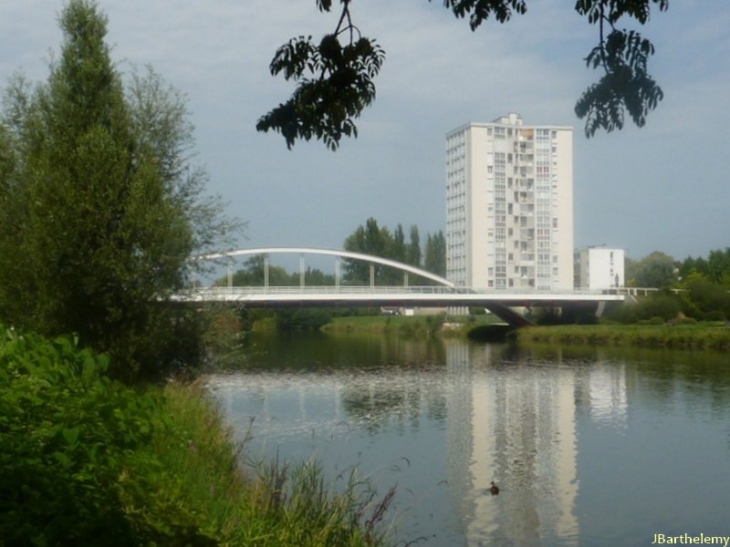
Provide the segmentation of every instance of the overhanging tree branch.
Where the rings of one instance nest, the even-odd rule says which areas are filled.
[[[385,52],[374,40],[363,36],[353,22],[350,6],[352,0],[340,0],[341,12],[334,32],[324,36],[318,44],[314,43],[311,36],[294,38],[278,49],[270,65],[272,76],[283,74],[285,79],[297,81],[297,86],[289,99],[260,118],[256,126],[258,131],[267,132],[271,130],[281,133],[290,149],[298,139],[317,138],[332,150],[336,150],[343,136],[357,136],[356,118],[375,100],[376,90],[374,81],[385,59]],[[639,128],[644,125],[649,111],[655,109],[664,93],[647,71],[648,57],[654,54],[654,45],[635,31],[617,28],[617,23],[625,17],[644,25],[648,22],[652,5],[666,12],[670,0],[577,0],[574,9],[592,25],[598,24],[599,42],[584,59],[589,68],[602,68],[604,73],[598,82],[588,87],[576,103],[575,112],[580,119],[585,119],[585,135],[590,138],[600,129],[610,132],[623,127],[625,111]],[[527,13],[527,0],[443,0],[443,5],[459,19],[468,18],[471,31],[475,30],[491,17],[502,24],[513,16]],[[331,12],[333,0],[315,0],[320,12]],[[347,43],[342,45],[339,38],[349,34]]]

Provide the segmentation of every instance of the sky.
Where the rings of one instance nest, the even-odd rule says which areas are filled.
[[[257,133],[256,119],[289,97],[294,85],[270,74],[267,66],[278,47],[295,36],[312,34],[316,40],[336,27],[338,13],[321,14],[312,0],[99,0],[98,5],[108,17],[108,39],[117,68],[124,74],[148,64],[186,96],[197,142],[195,162],[205,166],[210,176],[209,191],[227,202],[226,213],[248,222],[237,247],[298,246],[341,249],[344,239],[371,216],[386,227],[418,225],[422,238],[445,228],[445,134],[467,122],[488,122],[510,112],[520,113],[526,125],[561,125],[574,127],[574,240],[576,247],[603,245],[625,249],[629,258],[638,259],[658,249],[680,260],[730,246],[730,2],[726,0],[671,0],[668,12],[654,11],[649,24],[640,30],[657,47],[648,70],[666,94],[641,130],[628,121],[624,130],[587,139],[573,109],[578,96],[601,75],[582,61],[598,40],[598,31],[572,9],[574,3],[566,0],[530,0],[527,13],[501,25],[492,20],[473,33],[465,20],[456,20],[440,0],[352,0],[352,17],[363,35],[376,39],[388,56],[376,81],[377,99],[358,120],[359,138],[344,141],[335,153],[318,141],[299,142],[289,151],[279,133]],[[0,3],[0,87],[18,70],[32,81],[46,81],[49,60],[59,52],[63,36],[57,22],[64,3],[58,0],[17,0]]]

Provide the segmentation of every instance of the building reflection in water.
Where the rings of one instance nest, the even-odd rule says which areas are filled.
[[[392,461],[403,460],[402,436],[425,435],[429,424],[439,424],[444,435],[423,442],[444,443],[445,462],[434,453],[426,468],[413,474],[437,472],[450,492],[458,513],[453,523],[461,529],[466,544],[472,547],[483,545],[578,545],[579,522],[575,509],[579,488],[577,418],[589,417],[592,422],[613,427],[625,427],[627,407],[625,364],[563,360],[560,354],[543,359],[508,354],[504,346],[478,345],[455,339],[443,339],[442,365],[411,368],[387,367],[343,374],[255,375],[239,379],[220,378],[215,390],[236,429],[243,429],[253,415],[269,443],[278,445],[300,437],[314,443],[313,434],[356,451],[364,450],[351,435],[357,428],[366,431],[368,447],[378,438],[383,447],[375,450],[379,462],[393,448]],[[497,497],[488,491],[492,480],[501,487]],[[425,452],[409,458],[424,464]],[[292,454],[302,450],[295,442]],[[429,498],[427,503],[440,503]]]
[[[578,490],[576,413],[580,401],[587,405],[593,419],[619,424],[626,422],[626,387],[624,366],[582,367],[573,363],[566,367],[559,361],[542,364],[538,361],[505,359],[503,355],[491,355],[496,346],[480,346],[446,340],[446,363],[453,387],[448,404],[449,479],[454,496],[460,499],[463,522],[469,546],[502,545],[578,544],[578,519],[574,511]],[[493,497],[489,491],[491,480],[500,486],[500,494]]]

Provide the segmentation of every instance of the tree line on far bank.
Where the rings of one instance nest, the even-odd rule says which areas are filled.
[[[625,267],[626,286],[653,288],[658,289],[656,293],[649,297],[641,299],[633,305],[626,305],[615,310],[609,317],[622,322],[668,322],[720,321],[730,319],[730,248],[711,251],[707,257],[688,257],[681,262],[664,253],[656,251],[637,261],[627,259]]]

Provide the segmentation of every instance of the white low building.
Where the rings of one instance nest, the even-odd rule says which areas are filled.
[[[623,287],[625,283],[624,270],[624,249],[608,248],[604,246],[593,246],[577,250],[575,254],[575,287],[589,289],[605,289]]]

